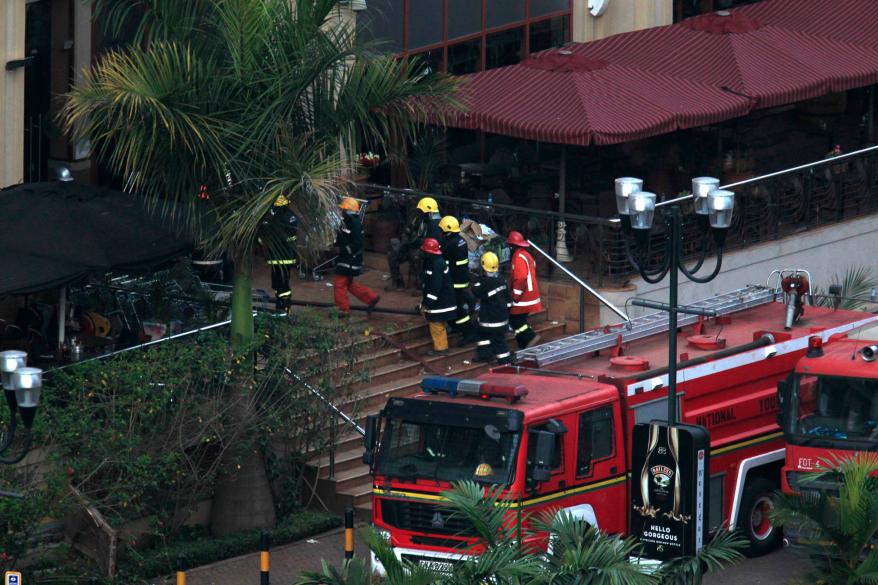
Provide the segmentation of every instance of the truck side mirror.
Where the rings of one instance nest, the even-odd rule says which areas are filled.
[[[776,416],[776,419],[778,426],[783,427],[784,407],[789,396],[790,388],[790,382],[787,380],[778,381],[777,388],[777,394],[778,412]]]
[[[377,443],[379,416],[377,415],[367,415],[365,425],[364,446],[365,450],[362,459],[363,463],[371,467],[374,460],[374,451]]]
[[[554,456],[555,438],[555,434],[547,431],[531,431],[531,440],[535,441],[534,456],[531,472],[531,477],[534,482],[541,482],[548,481],[550,477],[551,467]]]

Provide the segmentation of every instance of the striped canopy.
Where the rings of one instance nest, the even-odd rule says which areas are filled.
[[[688,19],[677,24],[621,34],[589,43],[579,43],[543,52],[519,64],[464,76],[461,97],[469,111],[451,117],[450,125],[545,142],[577,145],[622,143],[690,127],[708,125],[744,115],[755,109],[779,106],[878,82],[878,33],[845,36],[843,21],[855,26],[864,17],[866,30],[878,29],[878,0],[843,0],[827,3],[822,0],[768,0],[736,10],[717,12]],[[805,10],[811,20],[796,11],[804,4],[835,12],[831,30],[819,29],[820,10]],[[782,16],[790,12],[797,15],[787,23]]]

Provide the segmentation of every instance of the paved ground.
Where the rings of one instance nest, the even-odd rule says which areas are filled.
[[[320,571],[321,559],[338,564],[343,560],[343,531],[338,529],[310,539],[274,548],[271,553],[271,584],[291,585],[302,571]],[[783,585],[797,578],[803,578],[807,570],[807,563],[787,548],[756,559],[748,559],[737,565],[718,573],[710,574],[704,579],[704,585]],[[259,576],[259,557],[258,552],[190,570],[187,574],[187,585],[239,585],[243,583],[257,583]],[[359,556],[363,551],[358,547],[354,550]],[[162,585],[171,585],[172,581],[168,580]]]
[[[321,569],[321,559],[325,558],[329,563],[340,564],[343,558],[344,537],[342,528],[309,539],[273,548],[270,557],[270,582],[279,585],[291,585],[302,571],[316,571]],[[196,568],[187,572],[187,585],[237,585],[259,582],[259,552]],[[174,581],[166,580],[162,585],[171,585]],[[355,547],[355,554],[362,552]]]

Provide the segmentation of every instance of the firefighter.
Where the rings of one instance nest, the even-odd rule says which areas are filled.
[[[469,256],[467,243],[460,235],[460,228],[458,220],[452,216],[444,216],[438,224],[444,234],[441,243],[442,255],[449,265],[457,306],[456,317],[451,327],[462,335],[458,346],[462,346],[476,340],[476,335],[470,313],[474,308],[474,298],[470,286],[470,279],[468,266]]]
[[[419,251],[424,238],[433,238],[438,241],[442,235],[442,231],[439,227],[440,216],[438,204],[434,198],[424,197],[417,202],[417,211],[411,218],[403,231],[401,239],[393,238],[388,253],[388,263],[391,276],[391,283],[385,290],[401,290],[405,288],[405,283],[400,270],[400,264],[407,262],[412,262],[412,272],[420,278],[421,274],[420,265],[423,261],[423,254]],[[420,287],[421,281],[416,285]]]
[[[286,310],[290,305],[291,296],[290,277],[292,268],[297,264],[296,253],[296,241],[297,219],[289,208],[289,202],[282,194],[277,199],[262,223],[263,234],[259,238],[260,243],[267,245],[267,263],[271,268],[271,285],[275,293],[275,303],[278,310]]]
[[[499,260],[496,254],[492,252],[485,252],[481,258],[481,265],[485,275],[477,279],[473,286],[473,294],[479,302],[479,308],[477,316],[478,336],[476,362],[489,362],[495,359],[500,365],[512,362],[512,356],[506,341],[506,335],[509,325],[509,313],[511,302],[507,285],[499,276]]]
[[[510,310],[510,324],[515,334],[517,344],[520,349],[535,345],[540,341],[540,336],[528,325],[528,315],[543,310],[537,281],[535,261],[526,249],[530,246],[519,231],[511,231],[506,242],[514,249],[511,258],[511,271],[509,285],[511,294],[512,306]]]
[[[446,328],[446,323],[455,320],[457,306],[448,264],[443,257],[439,242],[434,238],[425,238],[420,249],[424,253],[423,270],[423,297],[419,308],[425,314],[433,344],[433,349],[427,354],[433,356],[446,355],[448,350],[448,342]]]
[[[334,292],[334,300],[337,308],[342,316],[348,316],[350,311],[348,291],[366,305],[369,314],[381,298],[370,288],[354,281],[355,277],[360,275],[362,269],[364,240],[362,223],[359,216],[360,204],[356,199],[349,197],[344,197],[338,206],[342,211],[343,221],[339,229],[335,245],[339,249],[335,267]]]

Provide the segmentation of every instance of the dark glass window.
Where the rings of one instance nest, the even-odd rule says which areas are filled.
[[[584,476],[591,473],[593,461],[609,457],[613,452],[613,440],[612,407],[607,406],[583,413],[580,417],[577,453],[577,476]]]
[[[482,28],[482,8],[480,0],[448,0],[448,38],[452,39],[480,32]]]
[[[441,47],[433,50],[416,54],[412,56],[412,59],[418,60],[424,67],[429,69],[428,75],[439,72],[443,70],[443,51]]]
[[[408,48],[415,49],[439,43],[443,40],[442,21],[442,8],[443,0],[418,0],[410,2],[408,21],[409,25]]]
[[[382,48],[389,52],[397,53],[403,51],[404,11],[404,0],[369,0],[367,10],[359,12],[357,23],[358,33],[363,40],[376,40],[383,41]]]
[[[522,21],[525,17],[525,0],[487,0],[487,28],[492,28],[511,24]]]
[[[569,41],[569,17],[565,16],[561,16],[537,22],[531,24],[530,28],[529,51],[533,53],[547,49],[561,46]]]
[[[530,11],[530,17],[532,18],[563,11],[569,10],[570,6],[569,0],[531,0]]]
[[[510,65],[520,62],[523,49],[523,42],[524,28],[516,28],[487,36],[486,49],[486,69]]]
[[[475,39],[450,46],[448,50],[448,72],[454,75],[461,75],[476,72],[480,70],[481,58],[481,39]]]

